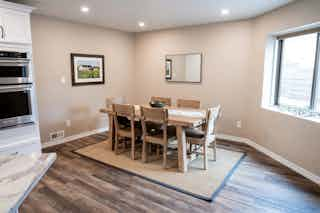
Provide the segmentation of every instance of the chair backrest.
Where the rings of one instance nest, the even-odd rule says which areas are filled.
[[[106,107],[112,107],[113,104],[125,104],[126,102],[125,97],[121,96],[117,97],[110,97],[106,98]]]
[[[152,126],[159,126],[160,123],[160,127],[163,132],[163,138],[166,138],[167,136],[168,115],[168,110],[164,108],[155,108],[145,107],[141,107],[141,123],[144,137],[145,136],[149,135],[147,125]]]
[[[196,100],[179,99],[178,99],[177,102],[177,107],[188,108],[199,109],[200,107],[200,101]]]
[[[168,110],[164,108],[157,108],[145,107],[141,107],[141,114],[142,120],[147,121],[149,121],[157,123],[167,123],[168,119]]]
[[[123,123],[123,119],[127,119],[126,118],[130,120],[130,123],[131,129],[134,129],[134,122],[135,114],[135,110],[133,105],[123,104],[113,104],[112,107],[112,111],[113,109],[115,128],[117,129],[121,129],[120,123],[121,124]]]
[[[220,115],[221,108],[219,104],[218,106],[213,108],[209,108],[207,112],[206,123],[205,127],[206,135],[207,136],[215,134],[215,130],[216,124],[217,119],[221,116]]]
[[[171,106],[171,98],[162,97],[158,97],[155,96],[151,97],[151,101],[159,101],[163,103],[168,106]]]

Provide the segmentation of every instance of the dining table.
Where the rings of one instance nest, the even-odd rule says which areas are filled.
[[[168,125],[176,126],[176,133],[178,148],[178,170],[183,173],[188,171],[188,164],[189,160],[187,156],[187,150],[186,129],[189,128],[195,128],[200,126],[205,123],[206,114],[206,110],[202,109],[182,108],[175,107],[171,106],[165,106],[168,110]],[[115,130],[113,118],[113,114],[112,107],[101,108],[99,112],[107,114],[109,118],[109,122],[108,141],[112,143],[112,149],[114,149],[115,139]],[[141,116],[141,106],[146,107],[151,107],[148,105],[134,105],[135,111],[135,120],[140,120]]]

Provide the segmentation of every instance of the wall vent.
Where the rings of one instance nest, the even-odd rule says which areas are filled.
[[[50,133],[50,141],[52,141],[62,139],[64,138],[64,130],[59,131]]]

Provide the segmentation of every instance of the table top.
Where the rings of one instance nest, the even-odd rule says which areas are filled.
[[[200,125],[204,123],[205,121],[206,114],[206,110],[202,109],[183,108],[173,107],[164,107],[168,109],[168,123],[171,125],[189,127],[195,127]],[[134,105],[135,109],[135,115],[137,119],[140,119],[141,115],[140,105]],[[110,108],[104,108],[99,110],[102,113],[112,113],[112,109]],[[143,105],[145,107],[149,107],[151,106]]]
[[[56,158],[56,153],[50,153],[48,154],[42,154],[40,157],[39,154],[21,155],[14,155],[0,156],[0,212],[16,212],[16,211],[26,197],[31,191],[35,185],[39,182],[41,178],[51,165]]]

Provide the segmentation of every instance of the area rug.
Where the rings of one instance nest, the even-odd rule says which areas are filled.
[[[244,153],[234,151],[220,148],[217,148],[217,160],[213,162],[213,152],[209,151],[209,155],[208,170],[203,170],[203,162],[201,157],[198,158],[189,163],[188,172],[184,173],[179,173],[176,166],[170,167],[170,165],[177,165],[177,159],[172,159],[168,160],[169,168],[165,169],[162,166],[162,159],[152,161],[147,163],[142,163],[141,160],[131,160],[130,157],[129,152],[117,155],[112,151],[108,142],[102,142],[97,144],[92,145],[73,151],[76,153],[99,162],[109,165],[129,173],[143,178],[161,185],[195,197],[201,199],[208,201],[212,201],[219,192],[236,169],[245,155]]]

